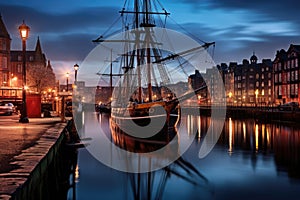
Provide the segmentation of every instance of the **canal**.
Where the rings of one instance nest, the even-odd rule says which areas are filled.
[[[182,117],[179,125],[185,128],[180,130],[182,135],[189,135],[195,130],[194,141],[180,158],[171,164],[159,170],[142,173],[129,173],[116,170],[101,163],[85,148],[78,149],[78,161],[74,175],[75,187],[70,188],[67,199],[186,199],[300,199],[300,127],[295,124],[274,124],[258,122],[252,119],[235,119],[229,118],[225,120],[223,130],[212,151],[206,157],[199,159],[198,154],[211,122],[210,117],[188,115]],[[105,114],[98,115],[94,113],[84,117],[85,124],[80,131],[83,137],[90,137],[87,132],[97,129],[88,121],[97,121],[110,139],[109,116]],[[112,153],[109,149],[101,153],[108,154]],[[86,143],[92,142],[93,136],[91,140],[86,139]],[[183,141],[178,139],[178,143]]]

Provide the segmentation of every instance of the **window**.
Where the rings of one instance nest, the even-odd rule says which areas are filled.
[[[271,79],[271,73],[268,73],[268,78]]]
[[[22,61],[22,56],[18,55],[18,56],[17,60],[20,61]]]
[[[296,57],[295,62],[295,67],[298,67],[298,59]]]
[[[264,82],[263,83],[262,81],[261,86],[264,87]]]
[[[269,69],[270,68],[266,67],[266,71],[269,71]]]
[[[259,74],[257,73],[256,75],[256,79],[259,79]]]
[[[21,64],[17,64],[17,71],[18,73],[22,73],[22,69]]]
[[[298,70],[296,70],[295,73],[295,80],[298,80]]]
[[[5,57],[2,57],[2,68],[7,68],[8,67],[7,64],[7,57],[3,56]]]
[[[295,94],[295,88],[293,83],[291,86],[291,89],[290,94],[293,95]]]
[[[281,63],[278,63],[278,70],[281,71]]]
[[[271,95],[272,94],[272,90],[270,88],[268,91],[268,95]]]
[[[261,79],[264,79],[264,74],[262,74],[261,77]]]
[[[29,61],[33,61],[34,59],[33,58],[35,57],[31,56],[29,57]]]
[[[262,68],[261,71],[264,72],[264,68]]]
[[[249,90],[248,91],[249,96],[250,95],[254,95],[254,91],[255,90],[251,89]]]
[[[256,87],[259,87],[259,82],[257,81],[256,83]]]
[[[255,77],[253,75],[249,75],[249,79],[253,79]]]
[[[268,80],[268,86],[271,87],[271,80]]]
[[[8,77],[6,73],[4,73],[3,76],[3,83],[7,83]]]
[[[278,74],[278,81],[281,82],[282,81],[281,78],[281,74]]]
[[[4,39],[2,42],[2,50],[7,50],[6,45],[6,41]]]

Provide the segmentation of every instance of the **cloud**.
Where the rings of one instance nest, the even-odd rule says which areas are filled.
[[[28,7],[22,6],[18,6],[2,5],[0,10],[7,28],[12,38],[12,49],[16,49],[20,47],[19,42],[18,27],[24,18],[26,24],[30,26],[31,29],[28,47],[34,47],[37,36],[40,37],[44,52],[46,52],[46,56],[56,60],[83,58],[93,46],[92,44],[92,40],[97,38],[103,31],[113,23],[113,20],[118,18],[118,13],[116,8],[112,7],[104,7],[84,8],[73,12],[62,14],[51,14]]]

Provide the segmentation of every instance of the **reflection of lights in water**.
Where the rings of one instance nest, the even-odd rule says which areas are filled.
[[[229,155],[231,155],[233,151],[233,136],[232,123],[233,123],[231,118],[229,118],[229,148],[228,152],[229,150]]]
[[[265,135],[265,126],[266,125],[262,124],[262,134],[261,132],[262,136],[262,141],[264,141]]]
[[[75,182],[78,182],[79,178],[79,169],[78,164],[76,164],[75,173]]]
[[[198,125],[197,123],[198,127],[198,141],[200,141],[201,137],[201,117],[199,116],[197,116],[197,121]]]
[[[188,135],[191,135],[193,132],[193,120],[192,115],[188,115],[187,117],[187,121]]]
[[[99,118],[98,120],[101,125],[102,122],[102,114],[98,114]]]
[[[259,135],[258,130],[258,124],[256,124],[255,127],[255,146],[256,152],[258,149],[258,133]]]
[[[244,121],[242,126],[243,128],[243,140],[245,144],[246,142],[246,124]]]
[[[82,125],[86,124],[85,123],[85,112],[83,110],[82,115]]]
[[[269,126],[266,130],[267,141],[267,145],[270,146],[270,135]]]

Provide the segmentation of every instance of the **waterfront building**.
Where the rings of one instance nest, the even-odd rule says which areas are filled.
[[[22,95],[22,73],[23,75],[22,66],[22,50],[11,50],[11,39],[3,20],[1,15],[0,18],[0,100],[13,101],[21,101]],[[55,75],[51,66],[50,61],[47,61],[46,57],[42,50],[41,45],[40,39],[38,37],[37,40],[35,50],[30,50],[26,51],[26,81],[28,89],[27,92],[32,93],[36,93],[40,94],[47,90],[55,88]]]
[[[189,74],[188,81],[188,87],[190,90],[193,89],[197,89],[205,85],[206,85],[204,78],[205,74],[206,73],[200,73],[199,70],[195,70],[195,73],[190,75]],[[197,95],[198,101],[199,104],[203,103],[207,103],[207,89],[206,89],[199,91]]]
[[[234,92],[232,97],[236,105],[255,106],[263,106],[270,105],[274,103],[273,92],[273,84],[272,67],[272,63],[271,59],[263,59],[261,63],[258,63],[258,59],[254,52],[250,58],[250,62],[246,59],[243,60],[242,64],[237,65],[234,71]]]
[[[10,46],[11,40],[10,36],[2,19],[2,17],[0,14],[0,86],[8,86],[10,81]]]
[[[299,86],[300,82],[299,77],[299,67],[300,49],[300,45],[291,44],[288,50],[281,49],[280,51],[277,51],[275,58],[273,62],[274,76],[274,87],[276,103],[281,104],[288,102],[294,101],[296,102],[300,102],[299,91]]]

